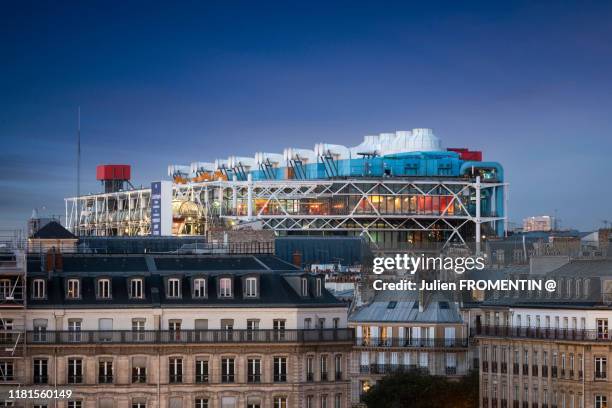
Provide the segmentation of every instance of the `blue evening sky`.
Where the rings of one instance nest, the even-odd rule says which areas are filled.
[[[64,214],[64,197],[76,194],[76,106],[82,109],[82,192],[99,191],[94,168],[99,163],[131,163],[136,186],[165,177],[167,164],[209,161],[235,154],[252,156],[255,151],[281,152],[287,146],[312,148],[319,141],[356,146],[365,134],[431,126],[446,146],[484,150],[485,159],[502,162],[511,186],[509,210],[513,223],[529,215],[558,213],[562,226],[592,230],[611,218],[612,90],[612,3],[606,1],[470,2],[276,2],[256,1],[185,2],[3,1],[0,5],[0,228],[23,227],[33,208],[45,209],[42,214]]]

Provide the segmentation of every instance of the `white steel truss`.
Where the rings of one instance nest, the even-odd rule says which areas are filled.
[[[250,179],[243,181],[214,181],[173,185],[173,204],[175,216],[181,203],[193,203],[197,211],[194,217],[209,225],[224,219],[237,222],[258,220],[264,228],[279,231],[320,231],[324,232],[351,231],[371,237],[372,231],[444,231],[447,238],[466,242],[461,233],[463,227],[473,222],[478,236],[481,224],[490,224],[496,229],[506,222],[506,214],[497,214],[495,210],[496,190],[501,189],[506,197],[507,183],[481,182],[479,178],[473,179],[450,178],[445,179],[386,178],[368,179],[364,178],[312,180],[270,180],[254,181]],[[150,231],[150,188],[110,193],[106,193],[66,199],[66,225],[69,230],[84,235],[147,235]],[[482,211],[480,198],[487,194],[493,203],[486,214]],[[434,200],[438,208],[423,208],[419,206],[420,200]]]

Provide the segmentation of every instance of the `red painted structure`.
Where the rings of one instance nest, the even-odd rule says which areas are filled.
[[[109,164],[107,165],[98,165],[96,169],[96,179],[101,181],[110,180],[122,180],[126,181],[131,179],[131,165],[115,164]]]
[[[461,159],[465,161],[482,161],[482,151],[470,151],[469,149],[465,148],[448,148],[447,151],[450,151],[458,153]]]

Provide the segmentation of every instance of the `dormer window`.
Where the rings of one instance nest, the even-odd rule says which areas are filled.
[[[80,283],[79,279],[68,279],[67,284],[67,288],[66,297],[69,299],[76,299],[80,298]]]
[[[301,296],[308,296],[308,279],[304,277],[302,277],[301,280]]]
[[[130,284],[129,286],[130,290],[129,295],[130,293],[130,298],[137,299],[143,299],[144,297],[144,292],[143,290],[144,286],[143,279],[139,278],[135,278],[130,280]]]
[[[254,298],[252,297],[257,297],[257,278],[253,277],[249,277],[245,279],[245,297]]]
[[[206,279],[202,278],[197,278],[193,280],[193,297],[196,298],[205,298],[206,296]]]
[[[219,282],[219,297],[224,298],[232,297],[232,279],[230,278],[221,278]]]
[[[181,295],[180,290],[181,282],[179,278],[169,278],[167,282],[167,297],[175,298],[179,298]]]
[[[45,280],[41,279],[35,279],[33,280],[32,293],[32,298],[37,299],[44,299],[46,296],[46,289]]]
[[[320,278],[317,278],[316,281],[316,287],[315,292],[317,297],[321,297],[322,295],[322,282]]]
[[[111,292],[110,279],[104,278],[100,279],[98,279],[97,284],[97,297],[101,299],[110,299],[111,295]]]

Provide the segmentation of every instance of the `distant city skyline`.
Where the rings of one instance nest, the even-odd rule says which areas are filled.
[[[478,2],[392,3],[388,5],[252,3],[185,2],[175,7],[132,2],[111,7],[105,2],[7,3],[0,18],[2,64],[0,70],[0,229],[23,228],[35,207],[41,215],[64,215],[64,197],[76,195],[76,146],[77,106],[81,107],[82,151],[81,193],[99,192],[94,166],[105,163],[131,163],[135,186],[166,178],[167,165],[253,154],[257,151],[279,152],[290,146],[311,148],[317,141],[356,146],[364,135],[430,126],[446,147],[466,147],[484,152],[484,159],[501,162],[510,185],[509,212],[511,224],[520,226],[524,217],[554,215],[559,226],[588,230],[610,225],[612,192],[608,187],[611,172],[612,112],[612,3],[595,1],[587,3]]]

